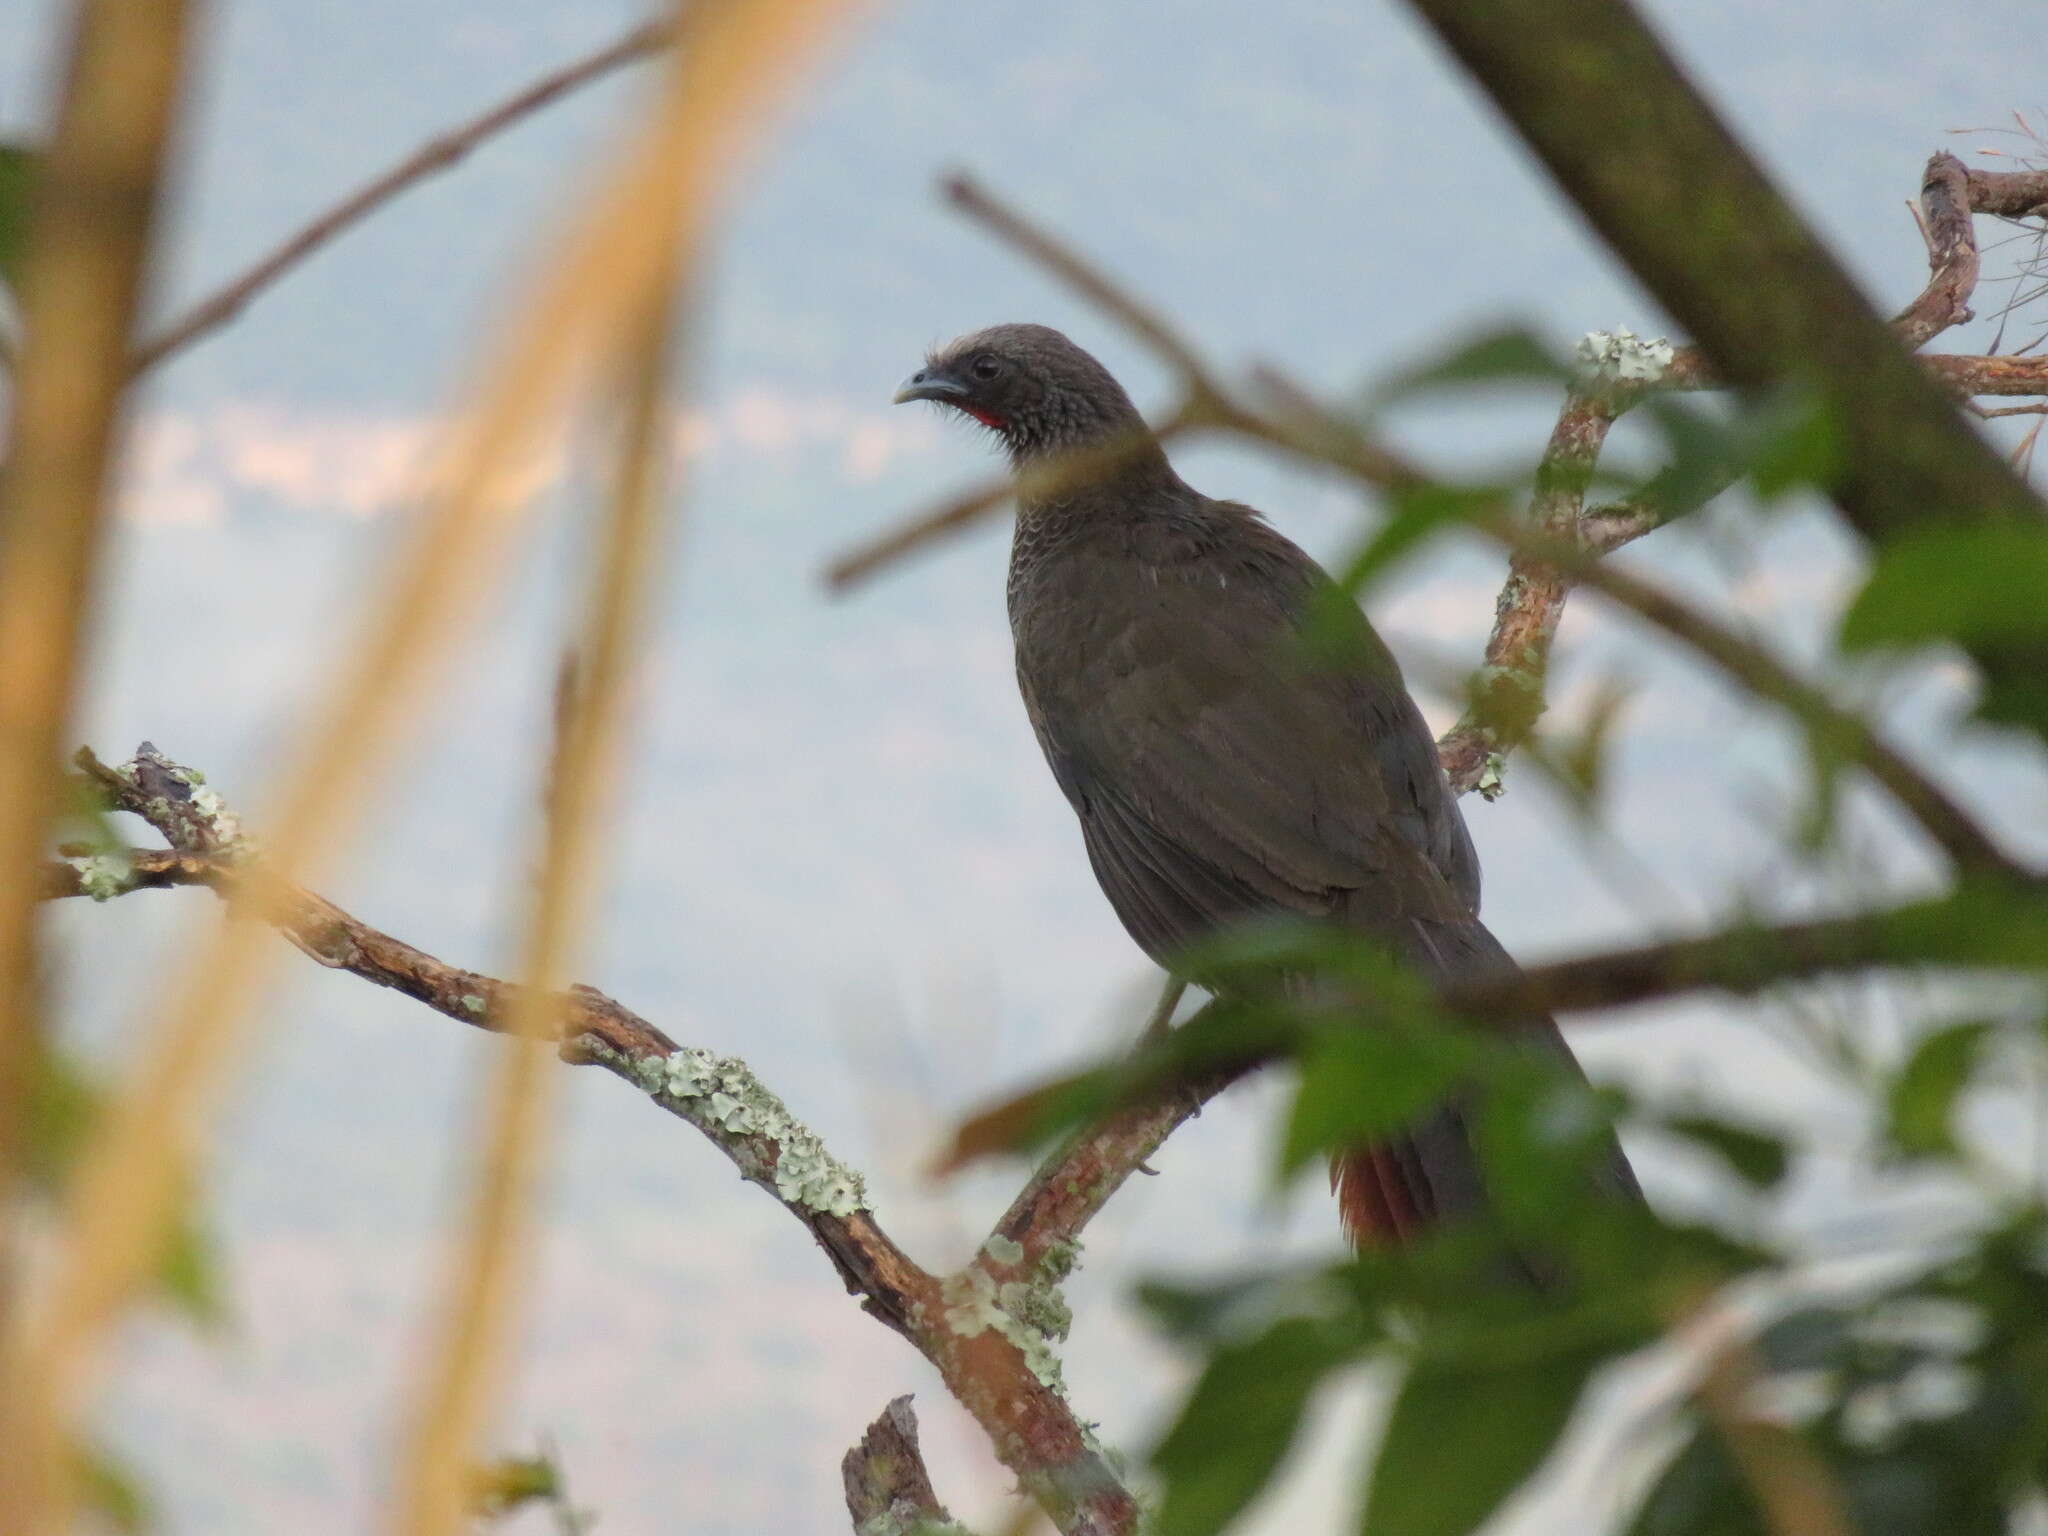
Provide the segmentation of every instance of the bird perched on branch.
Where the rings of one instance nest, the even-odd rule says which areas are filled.
[[[1208,498],[1181,480],[1122,387],[1097,360],[1050,327],[1008,323],[964,337],[939,350],[899,388],[895,402],[932,401],[968,415],[999,436],[1021,481],[1007,596],[1022,697],[1050,767],[1079,819],[1091,864],[1107,897],[1137,944],[1170,971],[1191,946],[1236,919],[1280,913],[1330,920],[1381,939],[1432,978],[1447,980],[1512,970],[1514,962],[1479,919],[1480,875],[1474,849],[1425,723],[1390,653],[1354,604],[1331,605],[1357,624],[1342,666],[1309,667],[1292,639],[1328,576],[1249,506]],[[1331,1171],[1346,1231],[1359,1246],[1404,1240],[1438,1220],[1481,1210],[1487,1197],[1462,1108],[1449,1103],[1391,1139],[1339,1155]],[[1538,1014],[1517,1023],[1569,1059],[1555,1022]],[[1617,1147],[1607,1181],[1632,1191],[1634,1182]]]

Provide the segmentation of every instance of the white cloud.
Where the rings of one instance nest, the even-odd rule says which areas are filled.
[[[247,494],[292,511],[362,520],[393,512],[417,494],[428,458],[447,434],[448,418],[425,414],[295,406],[274,401],[242,399],[203,409],[168,409],[149,413],[138,425],[122,490],[122,512],[133,521],[163,525],[214,525],[222,521],[235,494]],[[768,387],[749,387],[709,406],[678,411],[670,432],[671,449],[678,459],[816,456],[846,484],[872,483],[902,456],[929,452],[941,441],[934,422],[915,413],[886,413],[829,395],[790,395]],[[562,476],[567,457],[551,449],[532,468],[524,494],[542,490]]]

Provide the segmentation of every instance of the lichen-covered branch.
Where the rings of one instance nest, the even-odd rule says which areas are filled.
[[[230,873],[231,865],[215,855],[167,849],[105,850],[61,850],[62,856],[43,865],[39,889],[42,900],[82,896],[103,902],[139,889],[216,885]]]
[[[559,1051],[565,1062],[601,1065],[698,1130],[752,1182],[805,1224],[864,1308],[919,1348],[986,1431],[1000,1459],[1069,1536],[1131,1536],[1139,1508],[1103,1450],[1065,1401],[1055,1346],[1065,1331],[1056,1275],[1027,1282],[996,1278],[982,1256],[958,1276],[933,1276],[904,1253],[875,1221],[860,1174],[839,1160],[741,1060],[675,1042],[642,1017],[595,989],[576,986],[559,1001]],[[235,900],[238,870],[260,854],[258,846],[197,771],[179,766],[145,743],[131,762],[115,768],[82,751],[77,766],[112,808],[141,816],[173,845],[169,851],[65,860],[43,870],[43,894],[112,896],[153,885],[204,884]],[[312,892],[290,889],[263,909],[289,941],[321,964],[393,989],[464,1025],[503,1029],[517,992],[513,984],[450,964],[368,925]]]
[[[1438,743],[1439,757],[1454,791],[1461,794],[1476,790],[1489,800],[1502,792],[1501,767],[1504,757],[1525,739],[1542,711],[1549,651],[1572,584],[1567,571],[1519,551],[1510,557],[1509,575],[1497,599],[1495,622],[1486,646],[1484,663],[1473,679],[1471,704],[1465,714]],[[1578,539],[1584,495],[1605,439],[1618,414],[1616,390],[1588,385],[1570,391],[1540,463],[1530,519],[1535,528],[1557,540]]]

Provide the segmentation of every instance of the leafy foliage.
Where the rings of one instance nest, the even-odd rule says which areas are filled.
[[[1682,1390],[1639,1427],[1670,1452],[1626,1521],[1631,1536],[1748,1536],[1788,1529],[1778,1471],[1803,1467],[1861,1536],[2007,1531],[2016,1508],[2048,1495],[2048,1211],[2040,1188],[2007,1184],[1917,1258],[1788,1302],[1815,1248],[1759,1218],[1799,1169],[1799,1137],[1712,1104],[1663,1105],[1600,1089],[1482,1023],[1448,1016],[1425,984],[1372,942],[1305,924],[1266,921],[1221,936],[1186,962],[1189,975],[1224,996],[1163,1042],[1023,1098],[978,1122],[975,1155],[1042,1143],[1112,1106],[1257,1063],[1287,1062],[1297,1081],[1276,1145],[1275,1178],[1285,1185],[1338,1150],[1393,1134],[1454,1094],[1469,1108],[1492,1208],[1402,1249],[1317,1268],[1277,1264],[1205,1285],[1153,1283],[1140,1294],[1161,1331],[1195,1361],[1196,1378],[1151,1457],[1165,1487],[1156,1528],[1173,1536],[1229,1530],[1277,1478],[1325,1386],[1365,1369],[1399,1379],[1384,1433],[1367,1461],[1357,1527],[1366,1536],[1453,1536],[1478,1529],[1548,1464],[1590,1381],[1703,1312],[1719,1312],[1756,1371],[1734,1408]],[[1872,961],[2032,981],[2031,1003],[1919,1009],[1910,1047],[1881,1071],[1858,1071],[1869,1047],[1828,1056],[1836,1090],[1868,1106],[1870,1170],[1987,1177],[1962,1128],[1962,1107],[1994,1063],[2027,1054],[2048,1072],[2048,1041],[2036,1024],[2048,955],[2048,896],[2040,886],[1970,879],[1870,922],[1858,942]],[[2048,638],[2048,537],[2032,526],[1929,532],[1884,547],[1840,627],[1843,663],[1869,671],[1867,653],[1934,642],[2036,644]],[[1681,518],[1743,479],[1761,505],[1825,487],[1841,472],[1841,434],[1806,394],[1783,393],[1724,410],[1660,397],[1641,403],[1664,462],[1622,491],[1663,518]],[[1311,654],[1341,660],[1358,635],[1352,601],[1442,536],[1503,517],[1521,497],[1513,483],[1478,480],[1397,492],[1305,628]],[[1694,1148],[1725,1173],[1717,1224],[1679,1221],[1625,1201],[1591,1197],[1614,1126],[1647,1125]],[[1557,386],[1569,373],[1524,332],[1485,336],[1365,397],[1364,411],[1472,387]],[[1822,859],[1839,836],[1834,787],[1865,741],[1800,717],[1816,795],[1800,856]],[[1617,693],[1597,713],[1588,741],[1542,748],[1589,824],[1595,823]],[[1762,951],[1754,980],[1732,961],[1727,978],[1746,990],[1771,976]],[[1730,1311],[1736,1291],[1772,1304]]]

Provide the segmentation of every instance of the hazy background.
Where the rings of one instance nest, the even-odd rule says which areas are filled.
[[[1100,897],[1012,692],[996,526],[835,602],[817,580],[831,553],[994,467],[977,436],[886,400],[929,342],[1000,319],[1064,326],[1155,404],[1165,382],[1122,338],[932,200],[934,169],[967,166],[1140,287],[1228,363],[1273,358],[1332,390],[1367,381],[1501,317],[1527,318],[1563,344],[1590,328],[1663,326],[1399,5],[1185,3],[1169,7],[921,2],[875,8],[747,181],[719,250],[686,422],[687,524],[650,666],[603,941],[581,972],[685,1041],[740,1053],[870,1179],[884,1224],[932,1265],[963,1259],[1023,1173],[1005,1169],[934,1192],[915,1171],[957,1115],[1133,1029],[1152,981]],[[86,740],[113,758],[149,737],[258,819],[267,777],[345,646],[404,518],[403,479],[496,302],[509,291],[641,77],[628,76],[546,115],[405,200],[153,380],[142,409]],[[210,1202],[227,1252],[237,1322],[213,1344],[158,1318],[140,1322],[106,1423],[183,1532],[357,1531],[373,1524],[493,1042],[295,957],[218,1138]],[[917,1390],[942,1498],[988,1529],[1007,1481],[913,1351],[857,1311],[805,1234],[689,1131],[606,1075],[574,1073],[505,1450],[550,1437],[608,1536],[841,1531],[838,1458],[890,1395]],[[610,3],[246,0],[214,7],[164,309],[205,289],[423,137],[628,24],[634,8]],[[1887,308],[1911,297],[1925,270],[1906,202],[1942,133],[2040,106],[2039,0],[1982,0],[1942,14],[1899,0],[1664,2],[1649,6],[1682,56]],[[1640,634],[1582,604],[1566,619],[1557,696],[1566,719],[1613,668],[1642,685],[1624,725],[1617,854],[1589,855],[1526,767],[1498,806],[1471,805],[1495,930],[1525,958],[1703,922],[1738,900],[1800,902],[1776,851],[1796,793],[1779,736]],[[570,477],[525,577],[460,670],[330,894],[367,919],[460,964],[498,967],[523,872],[559,615],[548,552],[589,510]],[[1241,1089],[1189,1127],[1091,1231],[1068,1370],[1077,1407],[1115,1443],[1146,1445],[1182,1377],[1120,1300],[1140,1274],[1211,1271],[1268,1244],[1334,1249],[1333,1216],[1312,1186],[1287,1207],[1266,1198],[1273,1085]],[[1576,1033],[1598,1072],[1741,1099],[1840,1146],[1857,1132],[1747,1007],[1686,1010]],[[1813,643],[1855,566],[1820,516],[1804,513],[1734,551],[1667,534],[1629,554],[1797,650]],[[188,892],[62,910],[74,1035],[117,1069],[169,958],[212,899]],[[1501,571],[1477,548],[1405,570],[1376,614],[1420,680],[1476,659]],[[1318,553],[1340,551],[1363,514],[1343,488],[1208,448],[1178,456],[1205,491],[1249,499]],[[1896,713],[1907,736],[1938,742],[1957,788],[2039,842],[2048,791],[1946,719],[1955,695],[1935,668]],[[1411,442],[1450,468],[1536,452],[1547,408],[1507,400],[1407,420]],[[0,35],[0,132],[38,131],[56,7],[14,0]],[[1366,1411],[1359,1393],[1334,1403],[1304,1477],[1253,1524],[1277,1533],[1335,1508]],[[1523,1530],[1597,1528],[1600,1462],[1520,1515]],[[1801,1183],[1791,1220],[1836,1221],[1858,1200],[1823,1164]],[[1712,1198],[1698,1171],[1645,1148],[1646,1183],[1660,1199]],[[1870,867],[1910,880],[1915,854],[1873,819]]]

